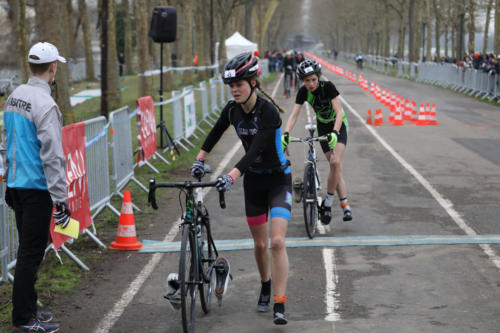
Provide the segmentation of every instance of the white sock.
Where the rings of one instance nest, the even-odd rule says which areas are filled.
[[[327,194],[325,198],[324,205],[324,206],[331,207],[333,203],[334,195],[335,194],[331,194],[327,192]]]

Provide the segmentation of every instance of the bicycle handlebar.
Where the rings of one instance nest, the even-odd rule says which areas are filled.
[[[316,137],[303,137],[305,138],[290,137],[290,142],[301,142],[306,143],[312,141],[327,141],[327,136],[325,135],[326,136]]]
[[[158,206],[156,200],[155,190],[158,188],[165,188],[163,187],[172,188],[189,189],[201,187],[215,187],[216,181],[204,182],[195,182],[191,181],[177,182],[168,182],[156,183],[154,178],[150,178],[149,183],[148,204],[152,206],[153,209],[158,209]],[[219,202],[222,209],[226,208],[224,192],[219,192]]]

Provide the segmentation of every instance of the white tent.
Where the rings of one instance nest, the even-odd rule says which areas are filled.
[[[250,41],[243,37],[239,32],[235,32],[232,36],[225,40],[226,51],[227,59],[230,59],[239,54],[243,52],[249,51],[253,52],[257,50],[257,44]]]

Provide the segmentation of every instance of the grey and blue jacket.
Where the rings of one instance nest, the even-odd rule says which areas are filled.
[[[31,77],[27,83],[16,88],[6,101],[4,108],[4,125],[2,129],[2,141],[0,145],[0,149],[4,170],[3,176],[9,188],[48,190],[54,202],[67,202],[65,168],[65,160],[62,145],[62,115],[57,105],[50,94],[50,87],[46,81],[36,77]]]

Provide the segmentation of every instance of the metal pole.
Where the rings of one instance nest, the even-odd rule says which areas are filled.
[[[160,103],[163,101],[163,43],[160,43],[160,84],[159,95]],[[163,124],[163,104],[160,104],[160,120],[160,124]],[[160,147],[163,148],[163,131],[161,127],[160,128]]]

